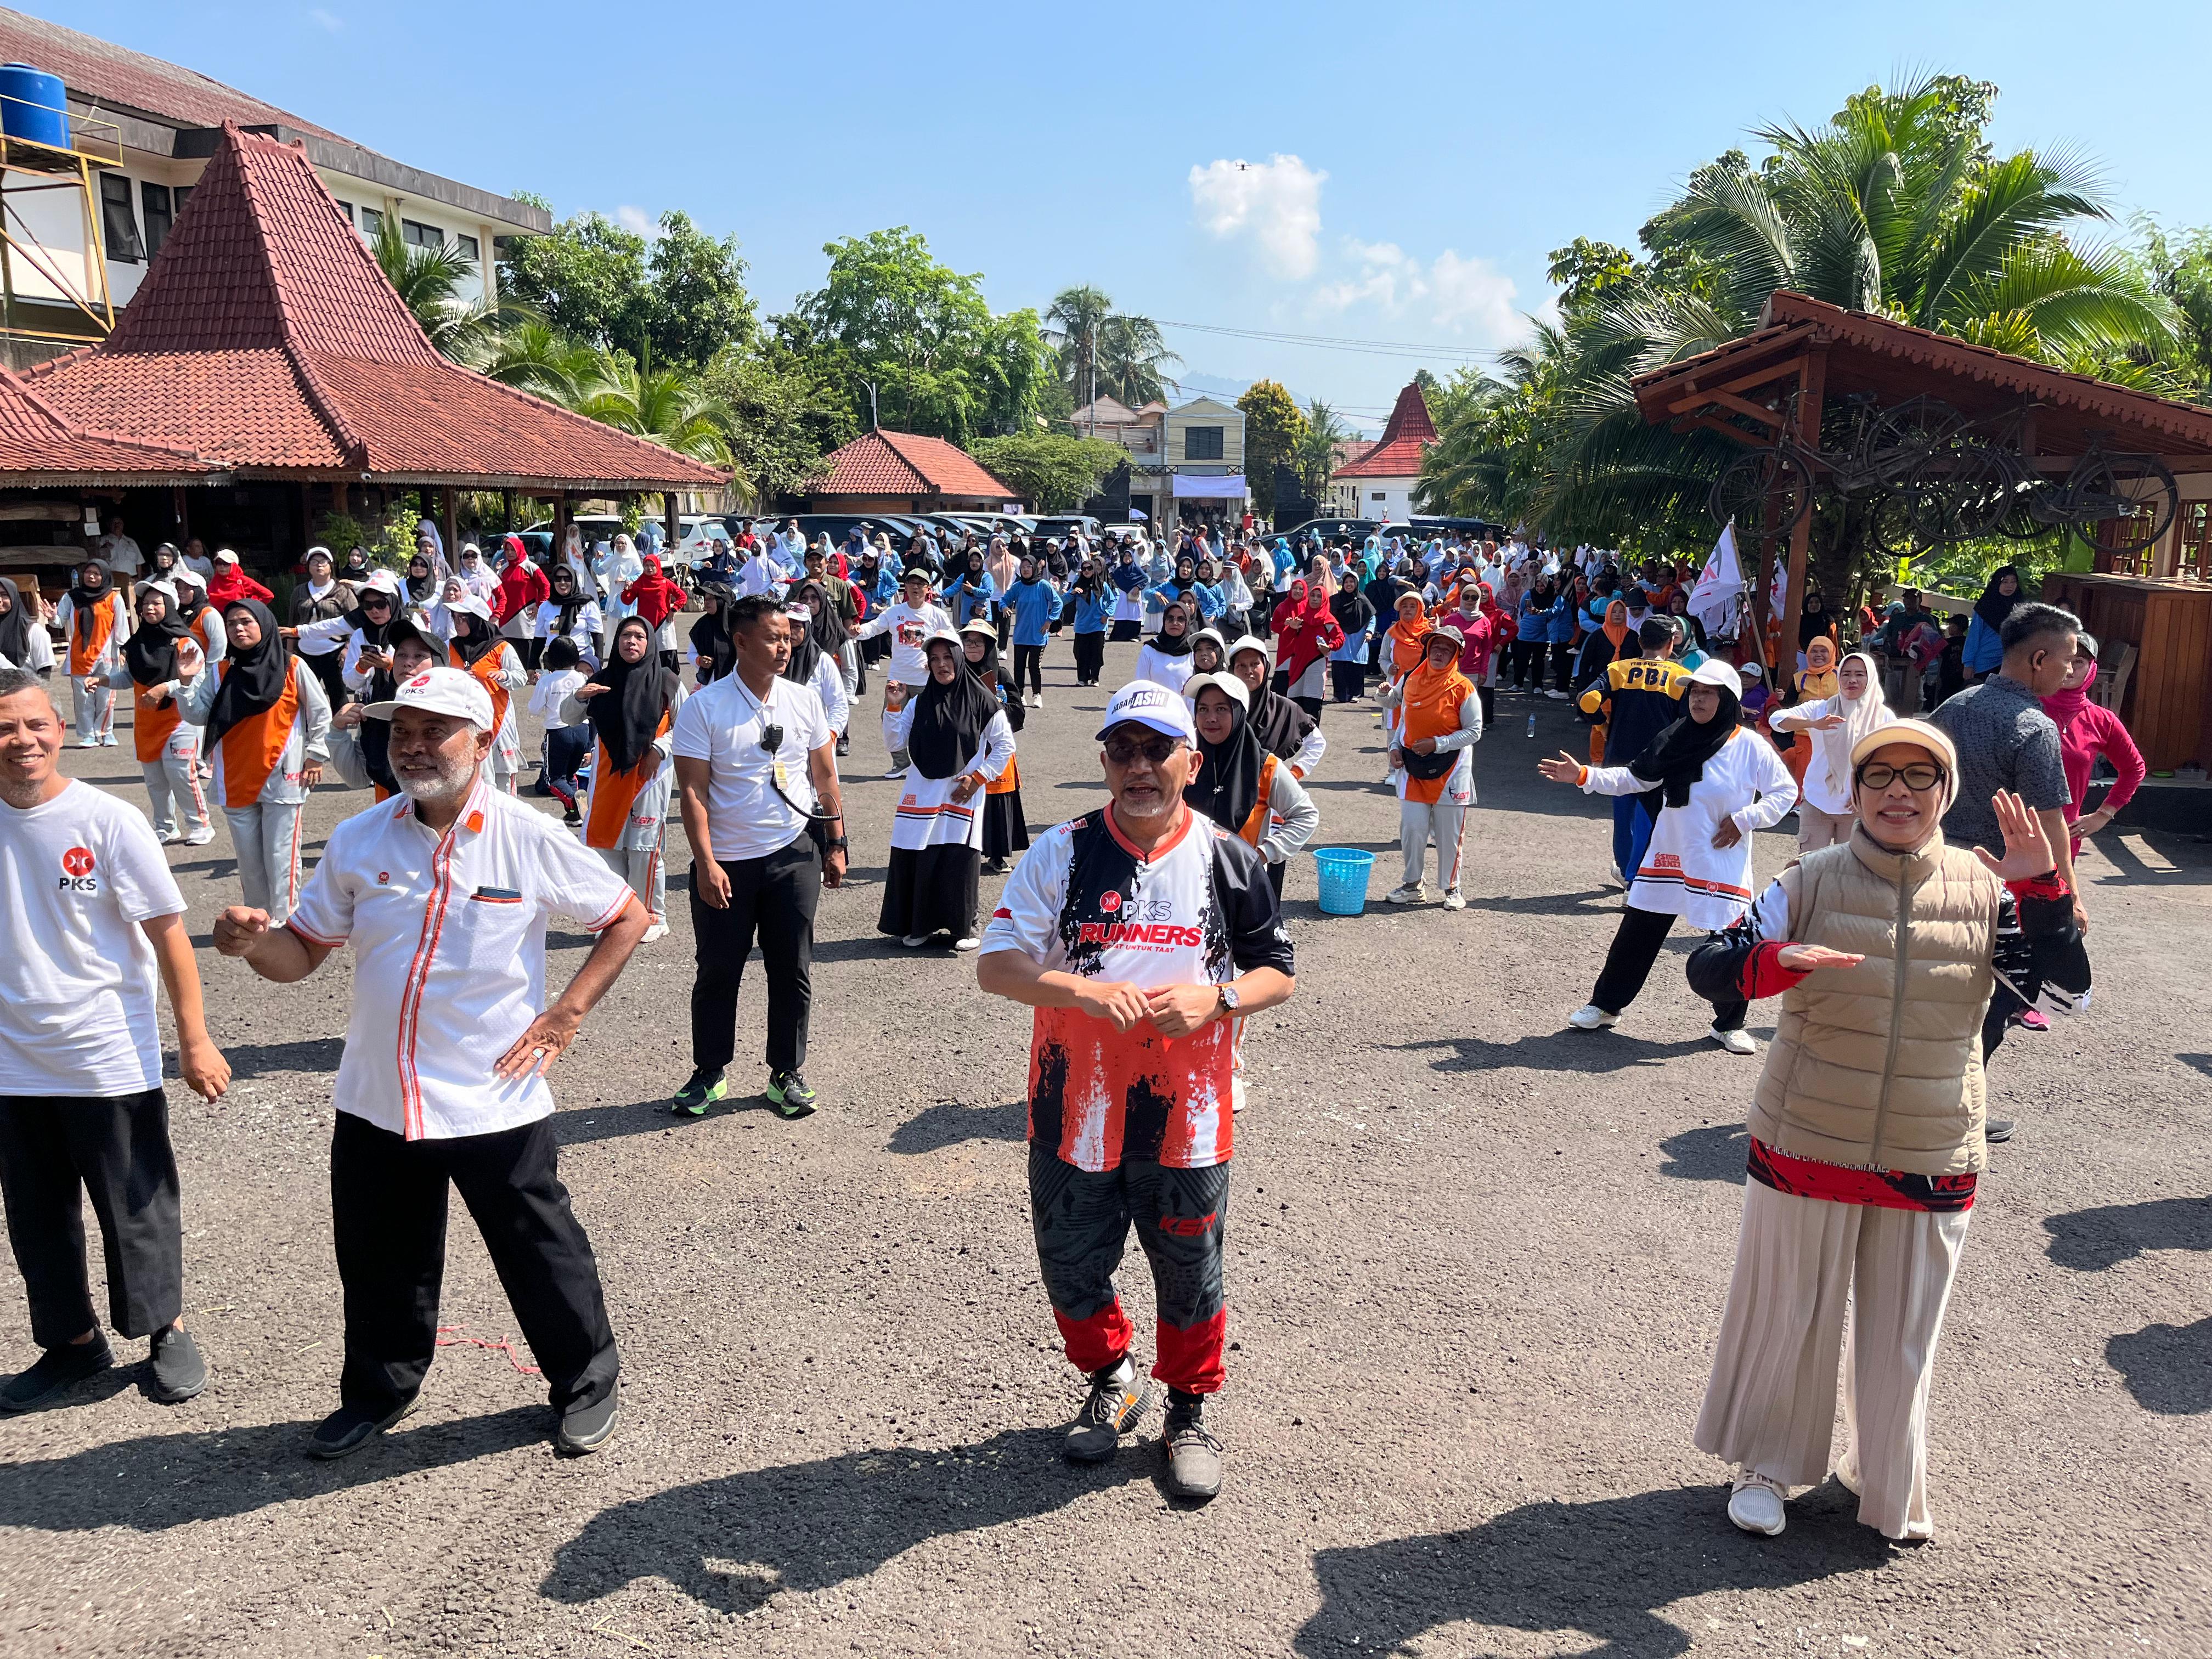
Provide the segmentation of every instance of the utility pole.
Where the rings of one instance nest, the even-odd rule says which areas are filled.
[[[871,431],[880,431],[878,410],[878,387],[876,382],[865,380],[861,382],[869,390],[871,404]]]

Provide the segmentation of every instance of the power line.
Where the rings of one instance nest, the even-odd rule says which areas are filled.
[[[1498,351],[1399,342],[1387,342],[1259,330],[1152,319],[1157,326],[1321,349],[1351,351],[1381,356],[1434,358],[1438,357],[1467,361],[1497,358]]]

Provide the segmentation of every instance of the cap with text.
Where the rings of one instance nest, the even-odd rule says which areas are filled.
[[[1190,742],[1195,741],[1195,732],[1188,705],[1179,693],[1148,679],[1130,682],[1111,696],[1096,737],[1103,740],[1115,727],[1127,724],[1139,724],[1166,735]]]

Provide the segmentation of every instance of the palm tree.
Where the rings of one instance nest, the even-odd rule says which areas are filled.
[[[1112,299],[1101,290],[1087,285],[1062,289],[1044,313],[1042,337],[1056,349],[1062,380],[1068,386],[1079,406],[1091,400],[1096,391],[1102,328],[1112,311]]]
[[[1328,488],[1336,466],[1336,447],[1352,434],[1335,411],[1322,399],[1311,399],[1305,410],[1306,428],[1292,449],[1291,463],[1307,495],[1317,501],[1322,500]]]
[[[728,467],[733,464],[726,434],[735,418],[732,411],[685,370],[642,368],[627,360],[601,354],[574,408],[575,412],[710,465]]]
[[[595,378],[600,361],[592,349],[562,334],[540,318],[526,318],[481,339],[461,360],[489,377],[566,407],[574,407]]]
[[[1097,331],[1097,346],[1098,388],[1133,409],[1164,398],[1176,384],[1165,372],[1170,366],[1180,366],[1183,359],[1166,348],[1158,325],[1147,318],[1115,313],[1104,318]]]
[[[479,300],[465,302],[458,297],[463,284],[476,274],[478,265],[460,252],[457,245],[416,246],[404,240],[397,215],[386,213],[370,242],[371,250],[388,280],[440,353],[460,362],[483,347],[502,324],[520,315],[524,308]]]

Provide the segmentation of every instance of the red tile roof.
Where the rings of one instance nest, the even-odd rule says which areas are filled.
[[[958,447],[939,438],[878,430],[862,435],[825,457],[823,475],[805,491],[811,497],[844,495],[941,495],[1014,500],[1018,495]]]
[[[1418,477],[1424,452],[1437,441],[1437,435],[1418,381],[1402,388],[1380,440],[1357,460],[1338,470],[1337,477]]]
[[[60,76],[71,94],[103,110],[132,112],[193,127],[215,127],[228,120],[248,125],[283,125],[325,138],[339,137],[314,124],[190,70],[16,11],[0,9],[0,60],[25,63]]]
[[[189,453],[125,438],[67,420],[14,375],[0,368],[0,473],[9,483],[98,485],[141,485],[202,482],[214,469]]]
[[[237,470],[374,474],[398,481],[600,489],[720,487],[721,472],[465,370],[437,353],[299,149],[230,126],[118,325],[101,344],[41,364],[29,373],[43,396],[66,416],[112,431],[179,446]]]

